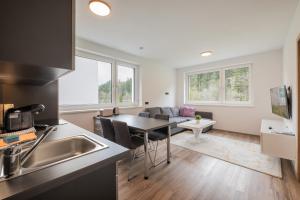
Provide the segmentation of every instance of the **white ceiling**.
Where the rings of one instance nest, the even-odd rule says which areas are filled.
[[[169,67],[182,67],[206,63],[223,59],[265,51],[282,47],[288,28],[293,16],[298,0],[104,0],[112,6],[111,14],[106,17],[97,16],[90,12],[88,8],[88,4],[89,0],[76,0],[76,32],[77,36],[88,40],[133,54],[158,61]],[[200,52],[207,50],[214,50],[213,56],[207,57],[201,57]],[[138,49],[141,45],[145,48],[142,50]]]

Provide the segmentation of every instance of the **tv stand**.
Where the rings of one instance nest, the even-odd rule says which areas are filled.
[[[295,133],[290,128],[286,126],[283,120],[273,120],[263,119],[261,123],[261,135],[260,139],[261,149],[262,153],[281,158],[283,158],[291,160],[295,160],[296,156],[296,140]]]

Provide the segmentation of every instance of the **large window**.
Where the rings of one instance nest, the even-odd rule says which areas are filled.
[[[105,106],[129,106],[138,104],[137,93],[137,78],[138,78],[137,74],[138,67],[132,64],[121,62],[111,59],[94,59],[76,56],[75,59],[75,71],[64,76],[59,79],[59,103],[63,108],[81,106],[94,108]]]
[[[204,71],[188,73],[186,74],[185,79],[186,86],[185,89],[185,102],[193,104],[201,103],[216,104],[250,104],[251,102],[250,77],[251,73],[251,67],[250,63],[245,65],[241,65],[208,71]]]

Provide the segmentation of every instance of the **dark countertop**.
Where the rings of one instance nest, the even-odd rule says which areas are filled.
[[[21,199],[29,198],[70,181],[102,167],[103,166],[111,164],[129,155],[128,149],[107,140],[97,135],[70,123],[61,125],[57,125],[57,130],[49,135],[44,142],[60,139],[67,137],[85,134],[86,135],[96,140],[109,146],[108,148],[92,153],[52,166],[6,181],[0,182],[0,199],[12,198]]]

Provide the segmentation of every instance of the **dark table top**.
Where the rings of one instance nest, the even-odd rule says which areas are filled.
[[[162,120],[158,119],[141,117],[140,116],[130,115],[121,114],[119,115],[115,115],[111,117],[106,117],[109,118],[109,119],[119,121],[126,122],[129,127],[143,131],[149,131],[168,126],[174,123],[175,122],[170,122],[166,120]]]

